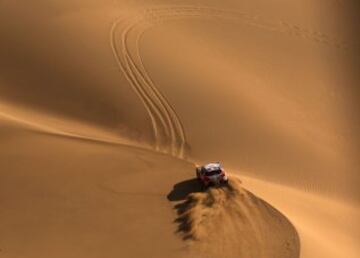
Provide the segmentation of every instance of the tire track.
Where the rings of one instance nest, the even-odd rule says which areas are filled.
[[[310,40],[318,44],[322,44],[344,50],[348,47],[346,42],[327,35],[324,33],[302,28],[300,26],[283,21],[277,21],[266,19],[262,17],[245,13],[208,7],[192,6],[164,6],[145,10],[137,15],[128,19],[116,20],[113,24],[110,34],[110,42],[113,53],[121,71],[125,76],[130,85],[141,101],[149,116],[152,124],[154,136],[155,148],[158,151],[165,152],[177,157],[185,158],[187,150],[187,143],[185,131],[180,119],[175,110],[166,98],[160,91],[152,80],[147,71],[140,53],[139,43],[145,31],[154,26],[170,21],[186,19],[218,19],[236,22],[240,22],[257,28]]]
[[[135,26],[141,24],[136,20],[126,26],[121,35],[121,48],[119,52],[117,45],[115,32],[117,28],[117,23],[113,28],[111,37],[113,50],[119,65],[137,95],[138,95],[149,115],[154,129],[155,147],[157,150],[165,152],[184,159],[185,153],[185,146],[186,142],[184,130],[180,120],[174,110],[164,96],[158,91],[145,70],[142,60],[136,60],[137,57],[140,57],[139,53],[133,54],[129,48],[130,33],[134,30]],[[138,43],[139,36],[135,38]],[[138,46],[137,42],[134,46]]]

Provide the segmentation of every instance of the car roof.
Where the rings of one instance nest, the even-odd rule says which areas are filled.
[[[204,164],[204,169],[207,171],[213,171],[220,170],[221,168],[221,164],[219,163],[210,163],[205,165]]]

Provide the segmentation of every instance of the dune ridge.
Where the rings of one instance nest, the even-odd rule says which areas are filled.
[[[299,257],[300,247],[299,238],[295,229],[285,216],[268,204],[243,188],[240,180],[235,176],[231,176],[229,185],[221,188],[211,188],[204,192],[197,192],[189,194],[184,201],[176,205],[178,216],[176,220],[178,224],[178,230],[182,235],[184,239],[190,241],[196,254],[194,257],[219,257],[223,255],[227,257],[265,257],[269,258],[274,257],[283,257],[294,258]]]
[[[355,143],[357,123],[349,62],[355,52],[357,41],[347,35],[353,33],[346,8],[351,6],[351,1],[307,1],[290,3],[284,0],[267,1],[187,1],[177,5],[163,1],[93,0],[55,1],[0,2],[0,27],[3,37],[0,62],[0,186],[0,256],[7,258],[120,257],[172,257],[319,258],[358,257],[359,224],[358,189],[358,149]],[[217,160],[222,161],[227,171],[233,173],[229,187],[210,189],[202,193],[193,173],[193,160],[201,164]],[[220,117],[220,123],[213,124]]]
[[[13,123],[21,128],[40,133],[64,137],[65,138],[71,138],[112,144],[125,145],[137,147],[141,147],[147,149],[152,148],[144,144],[140,144],[125,137],[121,137],[113,133],[98,127],[84,123],[80,121],[74,121],[60,117],[55,117],[45,113],[38,113],[23,109],[7,103],[0,103],[0,120]]]

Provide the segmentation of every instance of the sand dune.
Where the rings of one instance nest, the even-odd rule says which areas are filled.
[[[265,202],[242,188],[240,180],[233,176],[228,187],[210,189],[205,192],[192,193],[187,196],[185,201],[176,205],[179,217],[175,220],[179,223],[178,231],[182,233],[184,239],[189,239],[194,240],[194,257],[220,257],[224,255],[227,257],[299,257],[300,248],[298,235],[295,229],[292,225],[282,214]],[[176,189],[175,185],[175,191],[180,191],[183,189]],[[171,200],[171,193],[169,197]]]
[[[1,149],[1,179],[0,196],[2,205],[1,212],[1,255],[5,257],[84,257],[115,256],[140,257],[146,255],[153,257],[181,257],[186,248],[174,233],[172,208],[165,197],[172,186],[171,182],[162,181],[171,165],[175,180],[182,180],[184,173],[192,167],[187,163],[132,147],[126,147],[115,144],[100,143],[84,140],[76,140],[24,131],[11,125],[7,125],[8,133],[3,129],[7,127],[2,123],[2,144],[10,144],[6,150]],[[150,178],[142,181],[141,178]]]
[[[217,257],[220,253],[232,257],[278,257],[298,257],[299,245],[296,231],[287,219],[268,204],[243,189],[234,177],[229,189],[213,189],[208,192],[200,193],[200,186],[196,180],[191,181],[193,164],[149,151],[129,146],[122,146],[116,143],[111,144],[32,132],[10,122],[2,122],[1,140],[4,144],[11,143],[6,150],[1,150],[2,163],[1,198],[2,206],[1,225],[3,237],[1,243],[2,254],[6,257],[45,257],[50,254],[54,257],[97,257],[104,254],[112,256],[123,255],[130,257],[190,257]],[[183,241],[175,226],[180,222],[188,224],[192,221],[192,233],[197,240]],[[176,208],[181,216],[191,213],[187,221],[172,223],[177,218],[171,202],[186,199],[185,203],[177,203]],[[176,186],[172,187],[173,182],[186,182],[182,187]],[[212,247],[213,242],[218,241],[218,237],[224,241]],[[228,251],[224,250],[227,245]]]
[[[296,3],[283,0],[266,1],[166,1],[93,0],[57,1],[0,1],[0,10],[0,175],[0,257],[284,257],[319,258],[358,257],[360,236],[359,215],[359,151],[358,72],[357,5],[351,1],[301,1]],[[220,160],[233,175],[229,188],[213,189],[201,193],[193,172],[194,163],[202,163]]]

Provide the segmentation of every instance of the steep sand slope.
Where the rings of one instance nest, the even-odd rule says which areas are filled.
[[[280,213],[266,202],[258,198],[251,193],[242,188],[240,179],[231,176],[229,185],[222,188],[211,188],[205,192],[190,193],[184,202],[176,205],[179,217],[175,220],[179,223],[178,231],[183,233],[183,238],[194,240],[192,248],[195,257],[299,257],[300,248],[298,235],[295,229],[289,221]],[[169,199],[173,198],[180,192],[182,187],[179,184],[174,186],[174,191],[169,194]]]
[[[238,13],[224,9],[194,11],[199,13],[195,18],[184,15],[178,19],[170,19],[146,31],[142,38],[140,51],[146,68],[152,79],[174,105],[185,127],[193,156],[201,162],[222,160],[237,173],[260,179],[251,189],[279,207],[298,228],[302,245],[301,257],[357,257],[359,253],[358,243],[360,232],[358,220],[359,208],[359,165],[358,130],[359,122],[356,84],[358,76],[353,69],[358,39],[351,36],[352,22],[342,22],[341,18],[348,10],[343,6],[338,10],[336,5],[314,5],[295,15],[296,8],[259,10],[256,14],[240,9]],[[326,18],[340,19],[337,25],[326,23]],[[176,13],[177,7],[168,8],[167,13]],[[277,186],[274,182],[285,186]]]
[[[128,257],[172,257],[188,255],[189,246],[174,234],[176,215],[166,197],[173,185],[192,177],[192,167],[189,163],[151,152],[109,143],[139,145],[180,157],[189,157],[200,162],[221,160],[236,173],[247,174],[245,185],[282,212],[268,212],[269,204],[250,195],[239,186],[238,191],[249,198],[250,202],[240,202],[242,195],[232,194],[233,199],[226,199],[230,192],[218,190],[192,195],[184,202],[191,216],[210,209],[211,219],[204,219],[206,233],[225,218],[223,232],[214,232],[229,240],[236,248],[224,250],[224,256],[253,255],[268,257],[298,257],[298,245],[293,227],[281,213],[286,215],[299,231],[303,257],[358,257],[359,226],[357,222],[359,211],[359,160],[358,135],[359,123],[355,68],[357,39],[352,36],[356,31],[352,25],[356,8],[350,1],[303,1],[295,4],[285,0],[261,1],[183,1],[181,6],[161,1],[77,1],[0,2],[0,29],[2,37],[0,52],[0,114],[3,120],[0,125],[1,213],[0,252],[8,257],[65,257],[91,257],[124,255]],[[214,234],[191,243],[190,250],[210,256],[219,256],[220,249],[210,249]],[[244,214],[244,204],[251,206],[254,214]],[[232,226],[247,230],[247,235],[232,231]],[[279,242],[267,235],[272,229],[278,234]],[[247,245],[247,253],[237,247]],[[214,201],[215,205],[207,206],[208,200]],[[180,211],[179,223],[185,214]]]
[[[0,73],[1,111],[6,107],[6,112],[27,120],[68,131],[91,135],[94,126],[101,131],[111,132],[117,136],[123,135],[131,139],[153,141],[150,121],[139,100],[130,87],[125,86],[125,78],[119,71],[109,43],[109,35],[112,23],[124,13],[114,2],[115,1],[74,1],[70,2],[56,1],[30,1],[22,3],[15,1],[0,1],[0,30],[2,37],[0,52],[0,65],[2,69]],[[129,5],[125,14],[132,9]]]
[[[199,185],[186,184],[188,191],[179,191],[178,185],[170,192],[174,183],[187,180],[193,176],[193,164],[145,150],[126,146],[46,134],[25,130],[14,124],[1,121],[1,142],[8,147],[0,149],[1,161],[0,200],[2,204],[0,226],[1,231],[0,244],[2,257],[103,257],[215,257],[220,254],[231,257],[298,257],[299,247],[298,238],[294,228],[283,215],[253,195],[249,195],[234,178],[230,190],[212,190],[207,193],[193,193],[201,203],[185,202],[185,206],[192,209],[191,216],[186,223],[195,232],[200,244],[194,244],[195,249],[176,234],[175,212],[170,201],[179,201],[184,194],[198,191]],[[202,220],[193,222],[193,226],[189,224],[192,219]],[[218,236],[223,240],[218,242]]]
[[[244,183],[249,190],[261,197],[266,197],[268,201],[288,216],[296,228],[301,238],[301,257],[357,257],[360,251],[358,241],[360,237],[359,228],[360,227],[358,218],[360,214],[359,208],[351,203],[332,199],[322,195],[304,192],[287,186],[271,183],[258,179],[243,177]]]
[[[322,192],[334,196],[359,201],[355,186],[359,179],[359,170],[357,138],[358,121],[356,103],[352,99],[355,93],[356,81],[348,65],[346,58],[356,49],[343,50],[344,45],[337,46],[336,36],[320,31],[309,31],[299,25],[299,31],[283,24],[280,18],[252,15],[246,12],[204,8],[199,11],[195,8],[176,19],[169,18],[161,23],[146,30],[142,38],[140,51],[148,73],[156,84],[174,105],[186,129],[188,140],[191,144],[193,157],[203,160],[223,160],[229,166],[246,170],[251,175],[299,187],[305,190]],[[175,12],[178,7],[169,7],[166,12],[170,15],[184,11]],[[324,42],[317,38],[319,33],[323,33]],[[160,11],[157,16],[165,16]],[[134,30],[134,39],[138,33]],[[316,19],[313,26],[318,25]]]

